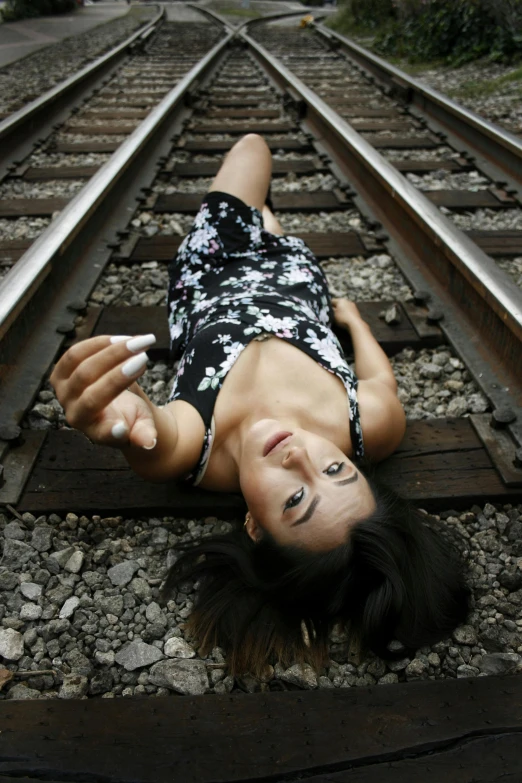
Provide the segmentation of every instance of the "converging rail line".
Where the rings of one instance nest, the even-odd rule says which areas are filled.
[[[73,342],[98,334],[156,333],[158,340],[151,351],[150,391],[161,401],[171,369],[165,300],[166,264],[177,250],[225,153],[244,133],[262,134],[274,154],[272,204],[287,232],[303,237],[322,264],[337,295],[353,297],[386,352],[401,366],[417,354],[424,357],[418,382],[426,397],[413,407],[402,447],[379,467],[379,474],[417,504],[450,518],[477,503],[522,503],[522,397],[518,366],[522,352],[522,291],[509,273],[509,259],[522,253],[520,140],[451,107],[457,125],[448,127],[440,96],[418,98],[404,76],[323,28],[302,31],[258,21],[233,29],[202,7],[208,22],[173,25],[159,16],[133,41],[134,53],[105,76],[105,85],[75,95],[74,114],[64,98],[43,140],[40,118],[17,139],[12,131],[25,113],[0,123],[8,141],[0,189],[0,219],[23,238],[0,240],[5,275],[0,282],[0,504],[24,527],[53,514],[102,546],[101,513],[124,540],[123,514],[134,537],[135,519],[168,513],[176,518],[234,520],[246,510],[241,496],[146,483],[133,474],[119,452],[96,446],[66,424],[46,379],[54,362]],[[214,699],[35,701],[5,703],[0,711],[0,779],[138,781],[236,781],[301,780],[370,781],[385,773],[388,780],[436,782],[451,769],[452,780],[496,780],[521,773],[520,736],[522,729],[520,658],[522,635],[517,597],[522,589],[514,517],[503,529],[514,549],[508,577],[494,568],[494,587],[505,619],[500,643],[485,631],[464,643],[466,658],[446,655],[448,678],[432,656],[431,680],[373,686],[353,678],[352,688],[296,692],[294,686],[316,688],[283,672],[267,683],[239,683],[249,697],[229,693],[235,685],[211,673],[223,663],[197,660],[200,681],[214,684]],[[124,622],[109,611],[115,634],[98,646],[89,599],[53,633],[40,619],[28,626],[7,614],[7,629],[27,631],[26,652],[37,650],[51,697],[64,696],[63,661],[77,649],[89,664],[89,655],[114,655],[129,638]],[[107,676],[78,674],[71,663],[65,681],[78,697],[108,694]],[[116,684],[121,695],[156,694],[156,686],[139,684],[130,667]],[[490,654],[508,649],[503,677],[478,668],[483,646]],[[78,583],[59,568],[49,574],[48,591]],[[113,561],[84,546],[84,571]],[[487,214],[492,229],[466,228],[463,216]],[[494,214],[513,212],[514,230],[494,230]],[[452,186],[433,190],[422,179],[440,171]],[[138,574],[152,597],[161,580],[143,568]],[[474,388],[474,405],[464,407],[461,389]],[[448,377],[442,392],[433,390],[430,379]],[[169,540],[157,534],[158,550],[166,557]],[[24,228],[35,218],[43,220],[35,236]],[[51,557],[35,550],[41,572]],[[159,651],[165,629],[149,639]],[[30,197],[20,196],[29,182],[36,188]],[[338,334],[347,352],[351,349],[348,337]],[[186,618],[171,611],[169,622]],[[79,675],[76,692],[70,678]]]

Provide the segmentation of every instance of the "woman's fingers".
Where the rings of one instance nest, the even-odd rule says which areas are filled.
[[[94,421],[109,404],[141,375],[146,366],[148,356],[144,349],[154,344],[156,339],[153,334],[132,337],[126,336],[106,336],[93,338],[73,346],[58,363],[50,379],[56,391],[58,399],[64,408],[67,419],[70,425],[83,429]]]
[[[126,336],[92,338],[76,345],[69,349],[56,366],[50,378],[51,382],[55,388],[60,402],[64,406],[81,396],[86,389],[120,364],[124,364],[127,359],[132,359],[135,354],[142,352],[155,343],[156,339],[154,335],[143,335],[133,338]],[[129,377],[134,377],[132,365]]]
[[[72,426],[81,427],[92,421],[138,377],[142,374],[147,365],[148,357],[145,352],[129,356],[128,352],[123,362],[120,362],[104,373],[96,380],[83,386],[79,380],[76,386],[80,393],[75,395],[70,399],[66,411],[67,419]]]

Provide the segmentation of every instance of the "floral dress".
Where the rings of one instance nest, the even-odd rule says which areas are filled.
[[[184,480],[196,486],[202,479],[210,457],[215,431],[213,412],[218,393],[228,373],[241,353],[252,340],[276,336],[294,345],[341,379],[346,389],[354,457],[362,457],[364,452],[357,398],[357,379],[346,361],[340,344],[330,327],[333,317],[326,278],[315,257],[302,240],[296,237],[275,235],[265,230],[261,213],[235,197],[221,192],[211,192],[205,197],[192,228],[169,267],[168,316],[172,351],[175,358],[181,357],[169,400],[186,400],[199,411],[205,426],[205,435],[198,464]]]

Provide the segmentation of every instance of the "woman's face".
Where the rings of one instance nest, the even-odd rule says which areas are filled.
[[[351,460],[331,441],[304,429],[286,429],[282,423],[273,419],[262,419],[253,425],[243,446],[239,468],[240,487],[251,514],[246,529],[252,539],[257,540],[265,529],[281,544],[293,544],[309,550],[327,551],[345,542],[353,524],[372,513],[375,508],[375,502],[367,481]]]

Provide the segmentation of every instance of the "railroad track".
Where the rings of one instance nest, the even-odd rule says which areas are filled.
[[[373,122],[405,124],[405,108],[387,106],[366,87],[331,86],[346,60],[305,32],[305,51],[287,50],[292,30],[286,31],[286,60],[301,82],[258,43],[263,40],[273,52],[278,42],[256,24],[255,37],[216,28],[217,43],[150,112],[85,186],[21,256],[0,284],[2,381],[0,396],[3,478],[0,501],[16,519],[3,562],[6,586],[23,559],[29,572],[36,556],[46,598],[32,602],[46,612],[23,610],[34,621],[10,620],[7,629],[27,632],[26,657],[49,673],[30,677],[32,688],[67,698],[115,692],[124,696],[155,693],[166,688],[123,667],[122,646],[139,638],[158,651],[166,628],[152,619],[154,601],[172,535],[150,514],[173,514],[174,537],[186,535],[178,518],[190,518],[190,531],[202,532],[193,519],[209,518],[215,527],[243,512],[242,498],[147,484],[133,476],[117,453],[92,446],[82,435],[66,429],[45,378],[57,354],[74,341],[94,334],[155,332],[158,338],[144,384],[155,401],[164,400],[170,376],[165,306],[166,263],[174,254],[225,151],[245,132],[262,132],[274,152],[273,204],[286,230],[307,238],[338,294],[359,292],[359,306],[397,367],[417,353],[425,370],[410,383],[424,384],[430,418],[411,419],[403,445],[380,472],[412,500],[441,514],[469,537],[494,528],[493,514],[466,530],[455,509],[468,509],[477,503],[519,503],[522,491],[519,388],[515,361],[520,355],[520,291],[473,238],[464,236],[438,209],[452,207],[421,196],[403,174],[432,170],[402,145],[401,166],[387,165],[362,136]],[[267,691],[318,686],[313,677],[278,671],[265,683],[229,682],[219,656],[189,663],[201,693],[211,687],[222,699],[154,701],[110,702],[31,702],[34,719],[22,729],[26,706],[13,702],[0,715],[0,743],[6,741],[0,775],[52,776],[65,781],[87,771],[96,779],[168,780],[174,767],[186,769],[182,780],[220,780],[321,778],[362,779],[351,767],[393,761],[401,782],[420,772],[423,778],[447,764],[449,751],[468,777],[494,761],[496,774],[520,772],[516,750],[521,723],[516,708],[520,677],[478,677],[480,658],[514,672],[521,643],[515,596],[522,586],[517,561],[517,522],[504,514],[510,554],[503,558],[506,573],[493,568],[489,586],[477,588],[477,602],[487,588],[497,592],[495,608],[502,626],[498,638],[486,626],[453,639],[454,646],[423,650],[415,662],[383,680],[385,669],[333,660],[338,685],[357,685],[357,700],[348,689],[276,694]],[[140,601],[150,625],[125,621],[112,599],[122,590],[107,582],[106,569],[122,560],[122,550],[146,561],[125,611]],[[352,128],[309,90],[324,84],[357,110]],[[93,574],[82,605],[50,627],[74,592],[81,571]],[[470,160],[455,150],[437,160],[445,171],[470,174]],[[474,387],[476,411],[446,418],[440,411],[457,410],[460,390]],[[163,614],[170,628],[183,621],[190,607],[186,601]],[[236,756],[217,749],[222,742],[243,749],[248,762],[238,769]],[[151,52],[169,37],[164,25],[146,41]],[[265,691],[246,700],[226,695],[236,687]],[[53,556],[40,556],[32,543],[47,536]],[[74,748],[58,738],[65,720],[76,740]],[[19,162],[10,179],[19,179],[37,166]],[[504,192],[501,208],[518,209],[515,193]],[[390,133],[417,139],[416,117],[411,132],[393,126]],[[101,738],[98,728],[109,720],[120,728]],[[435,376],[443,378],[443,397],[428,384]],[[97,616],[112,628],[110,636],[95,629]],[[114,96],[118,114],[134,110]],[[20,602],[12,598],[7,611],[20,614]],[[410,682],[421,671],[436,681]],[[186,693],[197,692],[179,683],[168,686]],[[314,63],[312,80],[302,63]],[[182,741],[172,746],[172,726]],[[48,522],[60,531],[53,542]],[[135,747],[143,757],[138,774]],[[382,733],[374,730],[377,710]],[[512,650],[503,660],[493,653]],[[321,77],[318,59],[329,71]]]

